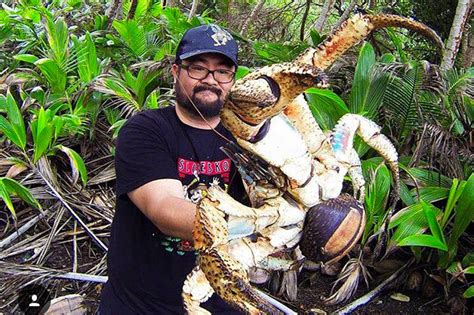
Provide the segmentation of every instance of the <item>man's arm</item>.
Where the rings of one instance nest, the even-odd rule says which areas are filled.
[[[174,237],[178,237],[182,239],[192,241],[192,235],[193,225],[196,209],[196,205],[189,201],[183,199],[183,188],[181,182],[175,179],[159,179],[147,183],[128,193],[128,196],[131,200],[145,215],[151,221],[165,234]]]

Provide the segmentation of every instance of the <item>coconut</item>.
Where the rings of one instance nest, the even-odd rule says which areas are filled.
[[[357,242],[363,233],[365,225],[365,213],[362,204],[353,197],[347,194],[343,194],[337,198],[332,199],[319,203],[308,210],[303,230],[303,234],[300,243],[300,248],[304,256],[311,260],[316,262],[321,261],[327,263],[335,262],[344,256]]]

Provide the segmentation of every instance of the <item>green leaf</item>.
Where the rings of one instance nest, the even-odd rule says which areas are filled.
[[[404,138],[414,129],[419,127],[422,122],[419,112],[419,107],[420,91],[422,86],[424,75],[423,66],[418,62],[414,62],[407,65],[398,73],[392,75],[385,92],[383,103],[384,108],[387,113],[387,118],[392,120],[399,131],[399,138]]]
[[[448,197],[449,191],[447,188],[439,187],[425,187],[418,189],[419,190],[414,189],[411,191],[413,198],[417,198],[417,194],[419,193],[419,200],[423,199],[424,200],[431,203],[442,200],[446,199]]]
[[[403,202],[404,204],[408,206],[413,204],[414,202],[415,204],[415,200],[412,195],[406,184],[402,181],[400,183],[400,198]]]
[[[407,223],[407,225],[412,226],[416,224],[412,221],[416,216],[416,221],[423,223],[415,225],[421,226],[425,226],[426,218],[423,214],[423,209],[420,203],[414,203],[402,209],[401,209],[394,214],[389,225],[390,228],[394,228],[402,224]],[[413,234],[415,233],[410,233]]]
[[[418,235],[425,232],[429,226],[427,218],[422,207],[421,203],[415,203],[407,207],[400,210],[393,216],[389,226],[391,228],[396,228],[396,229],[390,240],[391,246],[395,246],[397,244],[402,240],[407,237],[414,235]],[[441,218],[442,212],[437,208],[432,206],[432,210],[435,211],[436,218]]]
[[[137,19],[145,14],[146,14],[147,11],[150,5],[150,0],[137,0],[137,5],[135,10],[134,19]],[[128,2],[124,3],[124,13],[125,11],[128,16],[129,9],[129,4],[127,8],[126,9],[125,5],[130,3],[132,2]]]
[[[2,94],[0,94],[0,113],[6,113],[7,111],[7,102],[6,97]]]
[[[3,178],[1,178],[0,181],[0,198],[3,200],[7,207],[8,208],[15,219],[16,221],[16,213],[11,200],[9,194],[5,185],[3,181]]]
[[[472,251],[470,252],[464,256],[463,261],[462,259],[462,264],[463,266],[467,266],[474,265],[474,251]]]
[[[422,234],[423,235],[412,235],[407,237],[400,241],[397,245],[400,246],[421,246],[439,249],[445,251],[447,251],[447,246],[434,236]]]
[[[40,209],[42,208],[38,201],[36,200],[27,188],[13,179],[5,177],[1,180],[5,186],[10,193],[15,195],[19,197],[19,198],[35,208]]]
[[[386,64],[392,63],[395,62],[396,59],[395,56],[392,55],[394,54],[386,53],[382,55],[379,60],[380,60],[381,63]]]
[[[469,225],[474,219],[474,174],[470,174],[472,175],[469,177],[456,206],[455,211],[455,216],[453,228],[448,243],[448,247],[453,248],[457,243],[459,238],[464,232]],[[452,257],[450,254],[450,258],[454,257],[454,252]]]
[[[77,68],[79,75],[80,79],[85,83],[89,82],[97,76],[100,72],[100,66],[98,62],[97,57],[95,45],[89,32],[86,32],[84,39],[81,43],[78,39],[74,39],[74,45],[77,52],[76,56],[77,60]]]
[[[22,114],[15,100],[9,90],[7,92],[7,96],[5,100],[6,109],[8,120],[4,117],[0,115],[0,130],[14,143],[23,150],[25,149],[26,145],[26,131]]]
[[[34,161],[35,163],[45,154],[49,147],[52,141],[53,137],[54,126],[51,123],[50,110],[46,111],[41,107],[37,114],[37,118],[30,123],[30,128],[32,131],[33,140],[34,144]]]
[[[437,172],[424,169],[420,168],[408,168],[402,165],[399,166],[409,174],[411,178],[416,181],[417,185],[423,187],[435,186],[444,187],[449,189],[452,184],[452,179],[449,178]]]
[[[316,30],[312,28],[310,31],[310,45],[312,46],[316,46],[320,44],[322,42],[323,38]]]
[[[306,91],[306,99],[313,115],[319,126],[324,130],[332,130],[336,123],[344,114],[349,113],[349,110],[343,100],[336,94],[330,90],[324,89],[311,88]]]
[[[119,34],[121,39],[126,46],[133,52],[136,57],[142,57],[147,51],[147,44],[146,33],[144,30],[142,25],[139,25],[137,21],[133,20],[119,21],[115,20],[112,25]]]
[[[102,93],[108,94],[118,98],[123,101],[135,111],[139,111],[141,108],[140,104],[139,104],[131,93],[127,88],[124,82],[118,78],[112,77],[102,77],[102,78],[95,80],[94,89]]]
[[[42,88],[41,86],[37,86],[32,89],[31,90],[29,94],[31,98],[35,99],[36,100],[42,105],[44,106],[45,98],[45,92]]]
[[[53,54],[53,58],[60,67],[66,64],[69,40],[68,28],[63,18],[58,18],[55,23],[51,18],[47,17],[46,20],[46,29],[48,37],[48,42],[51,50]]]
[[[392,237],[392,242],[395,241],[398,246],[422,246],[439,249],[446,252],[448,249],[442,232],[437,219],[441,214],[438,208],[428,204],[422,200],[421,203],[408,207],[414,210],[410,212],[411,217],[405,216],[405,220],[403,222],[403,226],[400,222],[399,232],[398,230]],[[426,228],[425,222],[427,221],[429,227],[432,235],[421,234]],[[419,208],[421,204],[422,211],[421,214],[423,214],[425,220],[420,220],[419,217],[420,212]],[[401,221],[399,220],[401,219],[394,216],[396,220]],[[417,222],[416,227],[412,226]],[[416,218],[418,220],[412,220]],[[404,227],[405,231],[402,230]]]
[[[391,179],[390,172],[386,166],[377,163],[370,160],[361,161],[365,179],[366,178],[371,180],[368,180],[366,199],[365,198],[366,211],[372,214],[383,214],[385,209],[386,201],[387,201],[390,189],[390,185]]]
[[[238,66],[235,76],[235,80],[238,80],[244,77],[249,73],[250,73],[250,69],[248,67],[242,66]]]
[[[459,179],[454,178],[453,181],[451,188],[449,192],[449,196],[447,201],[446,204],[443,219],[441,225],[443,227],[445,226],[449,219],[454,208],[454,207],[462,193],[467,183],[463,180],[460,184],[458,180]]]
[[[54,93],[64,93],[66,85],[67,78],[64,72],[54,60],[47,58],[42,58],[35,62],[35,65],[39,68],[46,78],[51,88]]]
[[[127,120],[126,119],[122,119],[117,121],[109,128],[109,130],[113,130],[113,139],[115,139],[117,138],[121,128],[125,124]]]
[[[446,245],[445,238],[437,219],[435,211],[434,211],[432,206],[428,204],[423,200],[419,201],[422,205],[424,212],[424,213],[427,218],[430,229],[434,237],[436,238],[442,243]],[[447,251],[447,246],[446,249]]]
[[[396,32],[390,28],[387,28],[386,31],[394,44],[400,57],[401,62],[407,62],[408,59],[405,52],[403,48],[403,44],[400,36],[398,36]]]
[[[25,62],[34,64],[39,58],[33,55],[29,54],[19,54],[15,56],[14,55],[14,59]]]
[[[145,102],[145,106],[150,109],[155,109],[159,108],[158,99],[158,98],[160,94],[159,89],[157,89],[155,90],[149,94]]]
[[[174,47],[172,42],[170,41],[163,43],[158,49],[153,58],[154,61],[160,61],[167,56],[169,56],[173,54],[173,51]]]
[[[371,70],[375,63],[375,53],[372,46],[366,41],[360,51],[352,86],[349,103],[351,107],[352,113],[361,113],[365,111],[365,105],[367,100],[368,92],[371,81],[371,75],[370,77]]]
[[[465,275],[466,274],[474,274],[474,266],[470,266],[466,268],[464,270]]]
[[[253,42],[253,48],[255,52],[259,59],[267,64],[286,62],[290,62],[296,58],[302,52],[309,47],[307,44],[303,44],[295,45],[277,43]]]
[[[83,1],[81,0],[67,0],[67,2],[69,6],[78,8],[82,5]]]
[[[463,297],[466,298],[470,298],[474,297],[474,285],[470,286],[463,294]]]
[[[57,148],[65,153],[69,158],[72,170],[73,176],[73,181],[76,182],[79,176],[80,175],[83,186],[86,186],[88,178],[87,171],[85,164],[82,158],[78,153],[71,149],[62,145],[58,145]]]

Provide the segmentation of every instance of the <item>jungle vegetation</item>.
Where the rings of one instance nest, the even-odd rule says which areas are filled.
[[[171,105],[173,101],[170,67],[178,41],[188,28],[210,22],[226,27],[238,40],[241,50],[238,78],[260,66],[291,60],[306,48],[318,44],[355,11],[397,14],[414,18],[430,26],[440,35],[446,46],[441,53],[429,42],[404,30],[388,29],[376,33],[345,55],[328,70],[332,86],[326,90],[311,89],[306,92],[315,118],[323,130],[330,130],[342,115],[349,112],[360,114],[378,123],[399,151],[402,183],[401,196],[389,225],[389,273],[406,267],[405,277],[420,278],[421,283],[434,282],[441,288],[438,298],[457,310],[465,311],[474,294],[474,178],[473,171],[474,67],[474,46],[472,0],[383,0],[379,1],[343,0],[262,0],[254,1],[232,0],[217,1],[95,0],[4,0],[0,12],[0,285],[0,311],[15,311],[15,292],[33,282],[45,283],[55,296],[82,292],[96,308],[99,288],[88,276],[105,276],[107,246],[114,209],[114,143],[119,130],[126,120],[137,112]],[[391,175],[381,158],[365,145],[355,141],[367,181],[366,207],[368,222],[361,242],[345,261],[353,261],[341,274],[342,278],[327,303],[342,304],[352,300],[357,287],[369,292],[364,282],[373,287],[373,278],[381,273],[379,265],[364,254],[364,248],[372,249],[390,206]],[[296,299],[296,292],[272,291],[289,302]],[[403,267],[395,256],[400,255],[411,264]],[[87,281],[72,281],[73,276]]]

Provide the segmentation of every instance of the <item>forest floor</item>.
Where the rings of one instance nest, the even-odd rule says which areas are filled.
[[[449,306],[444,297],[443,287],[428,277],[424,277],[423,281],[416,290],[407,290],[407,277],[414,269],[409,269],[389,286],[379,295],[368,303],[358,308],[350,314],[474,314],[474,301],[469,300],[465,303],[451,299]],[[299,276],[298,294],[296,302],[289,302],[278,299],[299,314],[330,314],[334,313],[348,302],[337,305],[326,305],[323,300],[331,295],[331,289],[336,278],[335,276],[324,275],[319,271],[303,271]],[[62,280],[51,280],[48,286],[48,290],[56,290],[56,296],[60,296],[73,293],[81,293],[89,313],[95,314],[98,308],[102,284]],[[70,262],[70,258],[63,246],[53,246],[48,261],[49,266],[58,269],[65,268]],[[82,251],[78,272],[83,272],[90,268],[90,264],[97,263],[97,257],[92,258],[86,252]],[[349,302],[369,292],[364,283],[360,283],[355,295]],[[409,301],[403,302],[390,297],[395,293],[400,293],[409,298]],[[371,289],[389,276],[385,276],[371,281]],[[0,302],[0,314],[10,314],[9,310],[2,307]],[[467,308],[462,305],[467,304]]]

